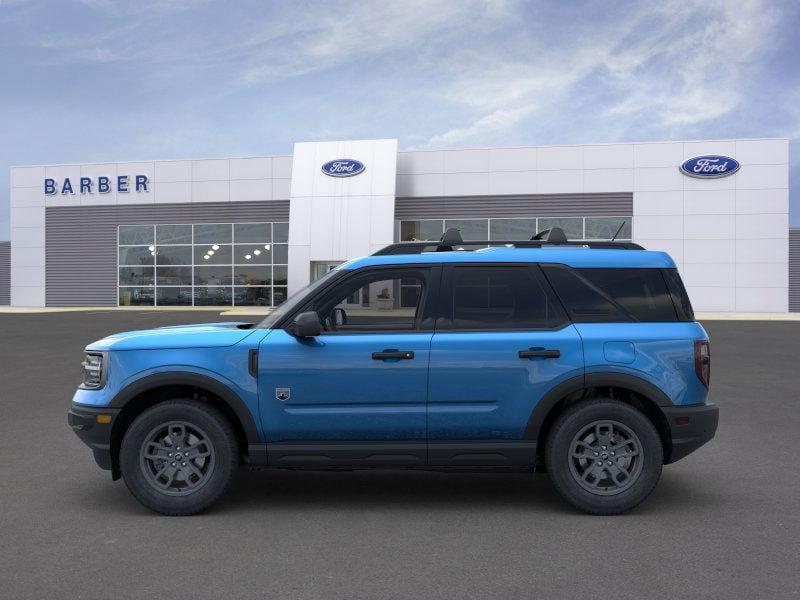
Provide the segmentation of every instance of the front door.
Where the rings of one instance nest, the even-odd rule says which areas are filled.
[[[535,442],[525,439],[526,426],[539,399],[558,383],[583,374],[583,356],[580,335],[570,323],[537,266],[523,265],[513,266],[454,265],[445,268],[442,284],[442,310],[431,345],[428,427],[430,464],[435,465],[493,466],[531,466],[535,458]]]
[[[259,351],[259,380],[261,413],[271,465],[304,466],[426,464],[426,411],[428,366],[432,327],[424,318],[430,295],[433,268],[382,268],[351,273],[300,311],[317,311],[324,328],[321,336],[299,340],[284,330],[272,331],[262,342]],[[359,293],[358,305],[350,302],[355,292]]]

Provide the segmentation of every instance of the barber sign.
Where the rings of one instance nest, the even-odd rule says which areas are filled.
[[[333,177],[348,177],[357,175],[361,173],[365,170],[365,165],[360,161],[352,159],[336,159],[322,164],[322,171],[327,175]]]
[[[733,174],[740,168],[740,164],[734,159],[726,156],[716,155],[708,155],[691,158],[683,162],[680,167],[681,172],[688,176],[700,178],[716,178],[725,177]]]

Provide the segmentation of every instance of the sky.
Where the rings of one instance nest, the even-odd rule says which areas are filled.
[[[305,2],[146,0],[126,3],[107,0],[51,1],[0,0],[0,239],[9,239],[9,167],[13,165],[290,154],[294,142],[338,139],[399,138],[400,149],[419,149],[753,137],[789,137],[791,222],[800,224],[800,2],[763,0],[626,2],[430,0]]]

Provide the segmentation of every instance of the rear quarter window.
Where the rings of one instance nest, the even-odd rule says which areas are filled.
[[[544,271],[574,322],[617,322],[624,321],[669,322],[678,320],[672,297],[660,269],[626,268],[596,268],[574,269],[560,265],[543,265]]]

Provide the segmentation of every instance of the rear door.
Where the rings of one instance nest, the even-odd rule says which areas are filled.
[[[530,466],[535,459],[535,444],[525,438],[526,426],[540,398],[552,388],[565,380],[583,375],[583,355],[580,337],[536,265],[498,265],[477,264],[444,266],[436,331],[432,339],[428,388],[428,435],[429,463],[433,465],[498,466]]]

